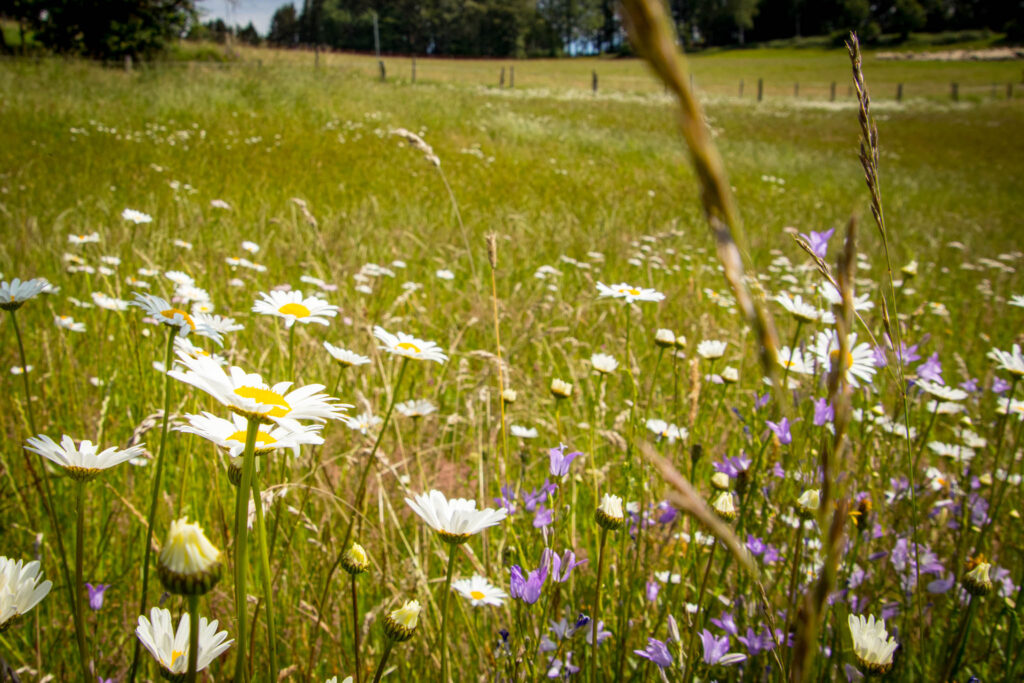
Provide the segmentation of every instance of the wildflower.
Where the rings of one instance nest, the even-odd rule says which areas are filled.
[[[344,570],[352,576],[367,572],[369,568],[369,560],[365,550],[359,543],[353,543],[350,549],[343,554],[341,561],[341,565]]]
[[[848,621],[855,654],[859,662],[869,673],[878,674],[884,673],[892,666],[894,650],[898,647],[896,641],[887,635],[884,619],[876,621],[874,615],[870,615],[867,619],[862,615],[849,614]]]
[[[246,240],[241,243],[241,248],[246,251],[252,254],[257,254],[260,250],[260,245],[254,242]]]
[[[842,301],[842,296],[838,289],[828,281],[821,283],[818,288],[819,293],[833,306],[841,305]],[[856,312],[870,310],[874,308],[874,304],[870,299],[870,295],[862,295],[853,299],[853,307]],[[823,314],[822,321],[828,323],[834,322],[834,318],[830,313],[827,319]]]
[[[609,374],[615,371],[618,366],[618,361],[612,356],[607,354],[598,353],[591,355],[590,362],[596,372],[603,374]]]
[[[367,411],[360,414],[354,417],[347,417],[343,420],[349,428],[355,431],[359,431],[361,434],[366,435],[371,431],[383,424],[383,419]]]
[[[11,311],[19,309],[27,301],[43,293],[53,290],[53,286],[44,278],[40,278],[24,281],[15,278],[9,282],[3,281],[0,285],[0,309]]]
[[[820,491],[817,489],[808,489],[797,499],[796,503],[798,512],[801,516],[810,517],[817,515],[820,507]]]
[[[207,538],[198,523],[190,523],[184,517],[171,523],[167,538],[159,555],[157,564],[158,574],[165,588],[170,592],[181,595],[200,595],[209,592],[220,579],[222,568],[221,553]]]
[[[95,231],[90,234],[68,234],[68,243],[75,245],[80,245],[90,243],[98,243],[100,240],[100,236],[98,232]]]
[[[574,551],[567,549],[561,556],[546,548],[542,555],[542,565],[545,561],[545,558],[549,558],[551,567],[551,574],[553,581],[563,583],[568,580],[574,568],[588,562],[587,558],[576,562],[576,557]]]
[[[576,458],[583,455],[581,452],[573,452],[565,455],[566,446],[563,444],[549,450],[550,466],[550,472],[552,476],[562,477],[568,474],[572,461]]]
[[[325,341],[323,346],[337,363],[343,367],[353,367],[371,363],[370,358],[343,348],[337,347]]]
[[[553,396],[557,399],[565,399],[571,396],[573,388],[573,384],[569,383],[557,378],[551,380],[550,390]]]
[[[86,325],[81,322],[77,322],[70,316],[61,315],[59,316],[54,316],[54,322],[58,327],[78,333],[82,333],[86,332]]]
[[[706,664],[727,666],[746,660],[746,655],[727,652],[731,643],[728,635],[717,638],[705,628],[699,635],[702,643],[703,651],[703,660]]]
[[[787,417],[782,417],[778,423],[766,420],[766,424],[778,440],[781,445],[788,445],[792,443],[791,424]]]
[[[284,318],[286,328],[291,328],[296,322],[329,325],[328,319],[337,315],[339,308],[317,297],[304,297],[301,290],[296,290],[284,292],[275,290],[268,293],[260,292],[259,296],[263,299],[255,302],[252,308],[253,312]]]
[[[857,333],[851,333],[848,338],[848,347],[847,356],[843,364],[846,380],[851,386],[856,387],[860,386],[859,382],[864,382],[870,384],[876,371],[873,358],[873,352],[870,345],[866,343],[857,344]],[[831,372],[834,363],[838,362],[839,356],[838,337],[836,331],[830,330],[819,333],[816,339],[813,351],[819,362]]]
[[[992,348],[986,356],[997,363],[997,369],[1006,371],[1016,378],[1020,378],[1024,377],[1024,356],[1022,356],[1021,349],[1019,344],[1013,344],[1011,351],[1008,352]]]
[[[811,231],[807,234],[800,234],[807,241],[815,255],[823,259],[827,256],[828,242],[837,229],[833,228],[822,232]]]
[[[109,296],[105,294],[97,292],[92,292],[91,297],[96,306],[108,310],[120,312],[127,311],[133,303],[118,298]]]
[[[122,211],[121,216],[123,220],[137,224],[147,224],[152,222],[152,217],[146,214],[136,210],[127,208]]]
[[[176,630],[169,610],[152,607],[149,620],[144,616],[139,616],[136,634],[140,641],[159,663],[163,675],[173,680],[179,680],[187,673],[189,656],[190,615],[186,612],[182,616]],[[234,641],[226,639],[229,633],[217,630],[219,624],[217,620],[209,621],[204,617],[200,617],[197,660],[197,672],[202,670],[229,648]]]
[[[989,574],[991,569],[991,564],[985,561],[984,555],[979,555],[968,563],[969,570],[964,576],[962,580],[964,587],[971,595],[978,596],[982,596],[991,591],[993,584]]]
[[[311,420],[322,422],[328,419],[342,419],[341,412],[352,406],[338,403],[335,398],[319,393],[323,385],[313,384],[289,391],[292,386],[292,382],[282,382],[271,386],[265,383],[259,374],[247,373],[240,368],[232,366],[227,374],[213,359],[203,356],[194,358],[178,350],[178,362],[186,367],[186,372],[172,370],[168,374],[172,377],[208,393],[236,414],[265,422],[272,421],[292,429],[298,428],[298,420]]]
[[[510,431],[512,436],[523,439],[530,439],[538,437],[538,432],[536,428],[529,428],[514,424],[510,426]]]
[[[736,384],[739,380],[739,374],[738,369],[730,366],[725,368],[721,371],[720,376],[724,383],[729,384]]]
[[[834,408],[827,398],[814,399],[814,411],[813,424],[816,426],[821,426],[834,420]]]
[[[705,340],[698,343],[697,350],[698,355],[707,360],[714,360],[720,358],[724,355],[727,344],[726,342],[715,340]]]
[[[599,293],[599,297],[622,298],[626,304],[630,304],[636,301],[645,302],[658,302],[664,300],[665,295],[650,288],[638,288],[624,283],[608,286],[598,281],[597,286]]]
[[[513,389],[509,388],[505,388],[501,394],[501,399],[505,405],[511,404],[516,402],[517,398],[517,392]]]
[[[490,583],[487,579],[479,575],[475,575],[468,579],[463,579],[452,582],[451,588],[470,601],[472,606],[489,605],[500,607],[509,596],[504,591]]]
[[[618,496],[605,493],[595,513],[595,518],[598,524],[605,529],[613,531],[620,528],[624,522],[624,517],[622,507],[622,499]]]
[[[816,307],[804,301],[799,294],[792,298],[787,293],[782,293],[774,298],[784,308],[800,323],[812,323],[818,321],[821,317],[821,313]]]
[[[809,361],[799,349],[791,349],[788,347],[784,347],[779,350],[777,357],[779,365],[790,373],[801,374],[807,375],[813,373],[813,368]]]
[[[522,568],[518,565],[513,565],[510,569],[510,594],[512,598],[521,600],[529,604],[535,604],[539,599],[548,574],[548,562],[542,560],[540,567],[524,576]]]
[[[416,628],[421,610],[420,603],[416,600],[406,601],[400,608],[399,608],[386,615],[384,619],[384,627],[385,633],[392,641],[401,642],[409,640]]]
[[[373,332],[375,337],[382,342],[381,350],[397,355],[416,360],[429,360],[443,364],[448,358],[435,343],[422,340],[398,331],[397,336],[389,333],[379,326],[375,326]]]
[[[435,272],[435,276],[439,279],[448,280],[454,280],[455,276],[453,272],[449,270],[445,269],[440,269]]]
[[[395,410],[407,417],[416,418],[420,418],[436,412],[437,408],[429,399],[417,399],[400,403],[395,405]]]
[[[210,207],[219,209],[224,210],[231,210],[231,206],[225,201],[221,199],[214,199],[210,201]]]
[[[655,344],[661,347],[666,348],[673,347],[676,343],[676,337],[672,330],[664,329],[658,329],[655,334]]]
[[[662,668],[666,668],[671,666],[673,661],[665,642],[649,637],[648,640],[648,646],[643,650],[634,650],[634,653],[643,658],[647,659]]]
[[[410,146],[421,152],[429,163],[439,168],[440,164],[440,159],[434,152],[433,148],[420,136],[404,128],[398,128],[391,131],[391,134],[398,136],[406,140]]]
[[[728,521],[732,521],[736,518],[737,514],[733,499],[732,493],[728,491],[722,491],[711,506],[719,516]]]
[[[60,446],[48,436],[40,434],[36,437],[30,437],[27,441],[26,449],[42,456],[65,469],[66,473],[74,479],[85,481],[98,476],[102,471],[139,456],[144,452],[144,444],[137,444],[127,449],[118,450],[115,446],[97,453],[98,447],[87,440],[82,440],[77,447],[71,437],[64,434]]]
[[[245,418],[233,413],[228,420],[204,411],[201,415],[185,414],[189,424],[175,427],[177,431],[194,434],[208,440],[227,451],[231,457],[238,457],[243,453],[247,434],[247,423]],[[322,425],[298,425],[296,429],[260,427],[255,438],[255,453],[263,454],[282,449],[290,449],[296,457],[302,445],[321,445],[325,440],[319,435]]]
[[[674,424],[667,423],[663,420],[651,418],[647,420],[645,427],[661,439],[665,439],[670,445],[674,444],[677,439],[684,439],[688,436],[688,432],[685,428],[681,428]]]
[[[89,606],[91,610],[97,611],[101,609],[103,605],[105,591],[111,586],[108,584],[98,584],[94,586],[93,584],[86,582],[85,585],[87,589],[88,593]]]
[[[406,503],[432,528],[437,532],[443,541],[453,544],[460,544],[468,541],[471,536],[499,523],[508,515],[504,508],[497,510],[489,508],[477,511],[475,500],[459,499],[447,499],[440,491],[432,490],[430,492],[416,495],[415,499],[405,498]]]
[[[42,576],[39,561],[33,561],[26,564],[22,561],[0,556],[0,633],[6,631],[14,622],[16,618],[26,613],[39,603],[51,591],[52,581],[41,581]]]
[[[222,343],[221,336],[218,332],[204,323],[197,323],[189,313],[173,306],[164,299],[152,295],[135,292],[133,305],[143,309],[149,317],[153,318],[157,323],[166,325],[177,330],[178,335],[185,337],[191,332],[210,338],[218,344]]]
[[[728,475],[723,472],[717,472],[711,476],[711,483],[713,487],[719,490],[728,490],[731,486],[731,481]]]

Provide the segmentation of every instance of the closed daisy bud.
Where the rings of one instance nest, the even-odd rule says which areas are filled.
[[[229,460],[227,473],[229,481],[233,486],[238,487],[241,483],[243,459],[242,455]],[[253,468],[252,474],[254,481],[258,481],[260,471],[257,460],[257,466]]]
[[[820,493],[818,489],[809,489],[802,494],[796,501],[797,513],[804,517],[812,517],[816,515],[820,506]]]
[[[870,614],[867,619],[862,615],[850,615],[847,619],[856,658],[866,674],[883,674],[891,668],[893,661],[893,655],[898,645],[894,638],[888,636],[884,620],[876,620],[874,616]]]
[[[406,602],[398,609],[392,611],[384,618],[384,630],[388,638],[397,642],[402,642],[410,640],[418,623],[421,607],[419,601],[414,600]]]
[[[667,348],[674,346],[676,342],[676,338],[673,332],[667,329],[657,329],[655,336],[655,342],[658,346]]]
[[[724,491],[719,494],[712,506],[714,510],[719,516],[728,521],[736,519],[737,513],[731,492]]]
[[[369,562],[368,557],[363,547],[357,543],[353,543],[352,547],[342,556],[341,563],[343,569],[351,575],[356,575],[367,572],[369,566]]]
[[[719,490],[725,491],[729,489],[731,485],[729,477],[725,472],[716,472],[711,478],[711,482],[712,486]]]
[[[557,399],[565,399],[571,396],[573,388],[573,385],[555,377],[552,381],[550,386],[550,390],[553,396]]]
[[[739,371],[734,367],[729,366],[723,369],[720,375],[724,383],[729,384],[737,383],[739,380]]]
[[[608,530],[615,530],[620,529],[624,522],[624,518],[622,506],[622,499],[618,496],[608,494],[604,494],[600,504],[595,513],[595,519],[600,526]]]
[[[162,584],[169,592],[181,595],[202,595],[209,591],[220,579],[222,568],[221,553],[206,537],[201,527],[197,524],[189,523],[186,517],[172,522],[168,536],[158,558],[158,574]]]
[[[517,398],[517,393],[514,389],[508,388],[502,391],[501,397],[502,401],[506,404],[511,404],[516,402]]]
[[[980,555],[968,562],[969,571],[963,577],[962,582],[965,588],[971,595],[982,596],[991,591],[993,585],[989,573],[991,568],[991,564],[985,561],[984,555]]]

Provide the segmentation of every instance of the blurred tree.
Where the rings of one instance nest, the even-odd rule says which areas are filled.
[[[298,16],[294,4],[288,4],[278,8],[272,17],[267,38],[268,42],[274,45],[289,47],[296,45],[299,41],[299,25]]]

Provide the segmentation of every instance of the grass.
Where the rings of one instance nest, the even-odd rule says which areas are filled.
[[[378,83],[371,58],[329,54],[316,73],[309,54],[257,51],[232,68],[166,67],[127,72],[64,60],[0,63],[0,211],[4,227],[0,264],[4,279],[46,276],[61,293],[28,302],[17,314],[26,340],[36,418],[43,433],[120,445],[160,407],[162,379],[150,366],[163,355],[164,329],[145,324],[137,310],[120,313],[75,307],[95,290],[130,299],[129,274],[149,282],[155,294],[173,293],[164,277],[137,275],[139,267],[190,272],[221,312],[246,324],[221,350],[233,363],[272,379],[286,379],[288,335],[278,321],[248,312],[258,292],[286,283],[310,292],[304,273],[339,286],[322,296],[342,309],[329,326],[297,326],[295,379],[334,387],[338,371],[320,345],[324,339],[372,357],[372,364],[342,374],[338,397],[383,417],[398,368],[369,334],[375,324],[438,342],[452,358],[445,365],[410,363],[397,399],[430,398],[439,412],[416,422],[396,415],[385,430],[358,539],[370,555],[371,572],[359,580],[364,680],[385,650],[380,621],[405,599],[419,598],[426,610],[411,642],[394,646],[388,679],[413,681],[440,670],[439,611],[447,551],[401,500],[419,489],[419,460],[428,486],[489,505],[499,494],[500,433],[485,233],[498,233],[497,281],[506,382],[520,394],[508,421],[539,429],[535,441],[509,440],[509,481],[529,492],[549,477],[547,449],[562,441],[587,455],[545,504],[557,510],[545,543],[520,499],[513,519],[461,547],[455,578],[477,571],[507,590],[511,564],[537,569],[542,546],[590,558],[565,585],[547,581],[541,602],[475,609],[456,594],[447,611],[455,681],[487,677],[540,678],[556,659],[588,668],[584,633],[560,639],[547,622],[592,611],[599,530],[592,522],[597,492],[662,499],[665,487],[636,460],[647,415],[688,428],[691,438],[656,447],[690,475],[690,445],[704,446],[691,478],[710,500],[712,463],[744,452],[758,461],[772,494],[753,498],[745,531],[780,550],[778,563],[758,562],[779,620],[791,574],[793,530],[783,522],[801,490],[813,487],[820,428],[813,427],[809,399],[824,395],[818,380],[800,377],[791,446],[771,438],[764,425],[781,407],[753,410],[751,394],[763,392],[754,349],[725,293],[669,100],[636,60],[516,62],[516,89],[496,89],[498,62],[418,60],[419,81],[407,82],[408,61],[387,59],[394,81]],[[991,445],[977,451],[975,475],[1019,448],[1018,422],[1012,422],[1000,455],[988,350],[1019,342],[1019,314],[1005,300],[1023,291],[1018,265],[1023,109],[986,89],[1019,77],[1017,64],[882,62],[867,58],[868,85],[884,99],[898,81],[907,83],[907,102],[878,102],[882,189],[897,267],[913,259],[920,269],[898,296],[906,339],[939,356],[948,385],[977,377],[981,391],[964,401],[974,427]],[[868,214],[857,154],[857,111],[845,95],[849,66],[839,52],[808,48],[699,55],[692,67],[747,227],[752,260],[769,290],[810,293],[819,280],[787,233],[843,226],[851,213]],[[316,607],[351,514],[356,482],[373,437],[334,422],[324,429],[325,447],[264,459],[263,488],[286,493],[267,510],[281,664],[296,681],[353,673],[348,578],[335,575],[319,628]],[[606,680],[655,678],[654,666],[631,654],[651,637],[666,639],[666,614],[673,613],[685,642],[728,609],[742,629],[762,630],[750,583],[722,551],[713,555],[678,534],[696,530],[682,519],[650,530],[642,555],[625,532],[609,533],[602,584],[602,619],[614,635],[600,654]],[[866,421],[854,424],[854,491],[871,499],[881,537],[853,530],[839,577],[863,577],[826,617],[823,641],[835,656],[815,660],[819,678],[856,664],[843,614],[876,614],[894,603],[901,650],[892,676],[909,681],[936,677],[963,607],[956,589],[925,595],[925,621],[898,583],[909,571],[870,557],[909,535],[908,503],[890,480],[904,476],[899,439]],[[75,653],[50,649],[74,637],[52,537],[24,470],[25,412],[12,327],[0,330],[0,367],[4,368],[3,554],[41,560],[45,574],[59,586],[21,624],[0,635],[0,654],[14,666],[69,680],[79,670]],[[123,465],[90,485],[85,580],[112,584],[102,610],[84,615],[96,676],[123,676],[130,660],[151,469]],[[233,494],[222,455],[197,437],[172,432],[155,536],[160,542],[178,511],[200,521],[215,544],[233,558]],[[943,567],[921,581],[962,577],[955,560],[961,537],[970,551],[978,533],[947,530],[964,498],[956,487],[932,490],[927,466],[966,486],[956,465],[924,448],[921,464],[922,537]],[[961,672],[990,680],[1014,677],[1015,607],[998,583],[967,630]],[[692,386],[689,364],[699,340],[728,340],[726,363],[740,369],[740,384]],[[988,557],[1020,585],[1016,484],[995,524]],[[634,311],[627,363],[624,306],[596,298],[595,282],[629,282],[662,290],[667,300]],[[435,149],[465,222],[468,252],[439,173],[389,132],[401,126],[420,133]],[[876,300],[885,269],[877,237],[865,222],[859,235],[861,291]],[[871,392],[856,392],[855,407],[896,417],[892,380],[880,369]],[[234,635],[231,572],[199,607]],[[776,661],[764,652],[741,666],[711,670],[719,679],[777,677]],[[174,382],[172,413],[226,412],[193,388]],[[262,606],[251,614],[254,680],[264,680],[268,660]],[[101,254],[122,259],[114,275],[66,273],[65,251],[99,268]],[[75,487],[50,472],[69,548]],[[685,359],[674,361],[651,342],[658,327],[686,336]],[[370,278],[371,295],[355,290],[363,264],[395,262],[394,277]],[[819,530],[810,527],[796,586],[801,593],[814,567]],[[599,350],[619,359],[619,371],[600,381],[586,359]],[[574,396],[556,410],[547,389],[553,376],[575,383]],[[925,440],[956,441],[958,419],[941,415]],[[644,586],[663,570],[683,574],[649,603]],[[926,400],[912,393],[911,418],[920,435],[929,428]],[[86,322],[88,333],[75,335],[52,324],[58,313]],[[147,212],[155,222],[136,228],[119,217],[126,206]],[[714,569],[697,617],[687,616],[708,567]],[[819,88],[798,101],[785,95],[795,78]],[[228,268],[225,257],[259,260],[266,272]],[[211,667],[216,680],[230,677],[234,649]],[[942,95],[952,79],[963,82],[964,101],[954,104]],[[71,246],[67,236],[96,230],[101,243]],[[795,327],[776,305],[780,335],[787,345]],[[773,85],[760,105],[751,96],[758,75]],[[881,336],[879,306],[864,314],[873,334]],[[769,465],[778,462],[799,479],[774,480]],[[828,103],[821,89],[838,81],[841,101]],[[598,97],[585,92],[595,67],[602,78]],[[557,642],[552,654],[535,652],[542,635]],[[292,198],[304,199],[318,226],[312,227]],[[253,564],[249,595],[264,595]],[[241,250],[242,239],[262,245],[255,257]],[[744,100],[731,96],[740,77],[747,81]],[[561,275],[534,276],[541,265],[555,266]],[[154,453],[159,432],[143,436]]]

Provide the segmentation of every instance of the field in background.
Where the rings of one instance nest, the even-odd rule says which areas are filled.
[[[249,313],[257,293],[284,284],[312,292],[300,274],[338,285],[321,296],[342,308],[329,327],[298,326],[296,375],[331,386],[337,374],[321,346],[323,339],[372,356],[373,364],[346,375],[337,394],[357,412],[384,413],[395,368],[368,333],[374,323],[436,341],[453,356],[446,366],[413,367],[399,400],[426,397],[438,403],[438,416],[388,429],[384,444],[389,466],[415,474],[413,452],[424,456],[430,485],[493,505],[499,483],[482,475],[496,452],[494,365],[485,233],[498,232],[502,337],[511,384],[520,392],[509,421],[539,428],[540,438],[523,446],[523,490],[539,486],[547,474],[547,449],[562,440],[600,465],[602,481],[616,482],[627,400],[622,307],[596,299],[595,282],[633,282],[664,291],[668,299],[636,316],[633,352],[650,415],[686,421],[686,396],[651,341],[656,328],[671,328],[695,343],[711,337],[730,341],[728,362],[741,370],[742,384],[702,403],[699,423],[686,425],[707,447],[694,481],[710,497],[711,460],[751,448],[737,411],[753,420],[750,395],[764,391],[751,342],[726,296],[670,101],[636,60],[592,59],[514,62],[417,59],[417,83],[410,83],[411,60],[387,58],[388,82],[378,82],[375,58],[325,54],[317,72],[310,53],[245,50],[243,63],[119,69],[61,60],[0,61],[0,271],[4,279],[44,276],[62,288],[58,295],[31,302],[18,312],[27,341],[37,418],[47,432],[123,444],[140,422],[158,409],[162,376],[150,369],[163,346],[163,329],[142,324],[139,315],[76,307],[95,291],[131,299],[130,275],[152,281],[152,293],[170,293],[162,276],[138,276],[138,268],[190,272],[221,312],[247,325],[223,350],[235,364],[283,379],[288,343],[278,321]],[[909,63],[869,59],[863,68],[878,105],[882,188],[896,267],[915,259],[919,272],[899,301],[913,340],[941,353],[949,383],[994,376],[985,352],[1020,340],[1020,324],[1005,300],[1024,291],[1019,269],[1024,167],[1024,85],[1007,102],[1004,84],[1020,82],[1021,63]],[[864,292],[875,295],[886,271],[857,156],[857,111],[847,92],[849,64],[843,51],[800,49],[718,53],[694,57],[693,71],[746,224],[753,262],[771,293],[799,285],[812,294],[817,278],[788,234],[840,227],[859,214]],[[312,615],[349,508],[352,471],[372,441],[338,423],[327,427],[324,470],[309,476],[308,452],[290,465],[274,460],[268,482],[289,483],[288,506],[308,505],[301,519],[279,504],[273,509],[291,548],[277,556],[283,661],[302,667],[315,630]],[[148,470],[123,465],[94,490],[87,580],[112,583],[105,611],[93,613],[97,675],[122,675],[133,639],[142,526],[136,513],[147,505]],[[439,589],[444,557],[401,503],[406,484],[382,468],[372,482],[371,514],[362,540],[375,566],[359,597],[369,614],[364,664],[377,662],[379,621],[399,595],[428,601]],[[192,436],[172,434],[167,498],[203,524],[221,548],[229,548],[233,494],[213,449]],[[36,532],[8,491],[25,485],[21,464],[25,429],[13,331],[6,323],[0,332],[5,521],[0,546],[8,556],[31,557]],[[456,662],[474,676],[493,672],[497,628],[511,626],[510,611],[473,612],[459,601]],[[596,558],[588,470],[581,467],[578,550],[592,560],[564,590],[563,617],[588,608]],[[345,583],[336,580],[315,679],[351,672]],[[863,434],[863,489],[884,510],[900,441],[872,441]],[[396,679],[420,680],[425,666],[436,671],[435,604],[416,637],[394,659]],[[999,602],[978,617],[968,659],[982,677],[1005,660],[980,654],[1004,636]],[[637,606],[622,652],[643,648],[649,634],[664,638],[663,615],[645,611],[642,579],[633,595]],[[421,134],[435,148],[466,227],[460,230],[444,184],[431,166],[390,132],[401,126]],[[44,644],[74,641],[58,588],[38,608]],[[31,631],[21,626],[5,637],[3,655],[17,667],[38,667]],[[686,601],[694,599],[704,562],[682,567],[653,550],[649,571],[681,570]],[[509,588],[495,531],[489,553],[475,538],[470,545],[496,584]],[[938,619],[907,661],[938,661],[947,627]],[[614,354],[623,366],[603,389],[586,360],[594,350]],[[78,664],[70,646],[41,662],[59,680],[71,680]],[[231,628],[231,594],[227,578],[203,607]],[[112,273],[67,273],[68,252],[99,268],[101,254],[121,259]],[[577,394],[556,416],[548,390],[552,376],[575,382]],[[520,511],[524,544],[516,561],[537,567],[539,535]],[[901,598],[880,564],[868,610]],[[198,392],[176,383],[175,413],[211,408]],[[154,223],[134,228],[119,218],[126,206],[151,214]],[[53,315],[72,315],[89,326],[83,335],[55,327]],[[815,466],[808,436],[795,454],[810,482]],[[994,422],[988,394],[970,408],[986,430]],[[885,531],[905,533],[906,509],[892,506]],[[782,547],[790,532],[766,526],[750,529]],[[735,568],[710,591],[727,600],[735,588]],[[834,636],[834,662],[853,661],[850,643]],[[393,269],[360,290],[368,262]],[[948,551],[946,528],[936,523],[925,540]],[[225,260],[245,255],[266,267],[260,272],[232,266]],[[689,467],[689,441],[662,450]],[[515,89],[497,87],[500,67],[515,67]],[[68,235],[101,233],[100,244],[70,245]],[[537,604],[527,616],[540,635],[548,627]],[[905,634],[916,628],[909,606],[898,617]],[[935,597],[945,616],[958,614],[951,598]],[[776,305],[785,344],[794,328]],[[766,101],[754,102],[757,78],[765,78]],[[59,582],[53,555],[43,561],[47,576]],[[641,677],[643,661],[629,654],[629,671]],[[262,245],[256,256],[241,251],[243,239]],[[1007,547],[1020,540],[1019,526],[1008,525]],[[258,663],[265,641],[260,622],[255,638]],[[891,102],[897,83],[905,83],[904,103]],[[914,416],[922,431],[929,415],[915,404]],[[961,102],[947,97],[952,81],[960,82]],[[857,398],[866,413],[882,395]],[[157,528],[158,539],[170,520],[169,502]],[[58,495],[70,502],[72,489],[59,479]],[[838,102],[827,101],[830,82],[838,82]],[[599,93],[589,93],[593,70],[599,73]],[[1009,550],[1003,563],[1021,580]],[[949,463],[922,449],[927,463]],[[292,198],[305,202],[316,228]],[[927,680],[905,669],[903,680]],[[869,319],[880,333],[878,308]]]

